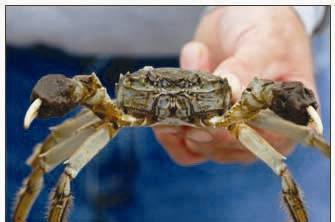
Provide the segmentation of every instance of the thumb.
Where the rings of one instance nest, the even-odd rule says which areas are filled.
[[[207,46],[200,42],[195,41],[191,41],[184,45],[184,46],[181,51],[180,56],[180,66],[185,69],[197,71],[202,70],[200,71],[205,71],[209,72],[210,68],[210,64],[209,51],[207,47]]]
[[[236,57],[230,57],[219,64],[213,73],[213,74],[222,78],[226,78],[232,90],[232,97],[235,102],[241,96],[242,92],[242,91],[248,84],[252,79],[255,76],[248,72],[251,67],[248,68],[246,64]]]

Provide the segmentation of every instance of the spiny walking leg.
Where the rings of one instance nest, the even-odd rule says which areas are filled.
[[[285,203],[294,222],[308,222],[308,217],[307,212],[303,202],[301,193],[290,172],[286,164],[284,163],[285,157],[279,153],[264,139],[254,130],[246,124],[235,124],[237,125],[232,125],[229,129],[243,145],[253,153],[259,158],[265,162],[277,175],[281,177],[282,181],[282,187],[283,199]]]
[[[43,185],[43,177],[44,173],[42,169],[38,167],[39,168],[34,168],[31,173],[24,181],[22,187],[17,194],[17,196],[16,201],[14,206],[13,221],[16,222],[25,222],[28,216],[32,206],[39,194],[42,189]]]
[[[100,120],[91,111],[85,110],[80,113],[75,117],[66,121],[59,125],[52,128],[52,131],[45,141],[41,144],[37,144],[31,157],[27,159],[27,164],[32,167],[32,172],[25,180],[22,187],[18,193],[14,207],[13,220],[16,222],[22,222],[26,221],[32,206],[43,187],[43,176],[48,169],[45,168],[46,163],[56,166],[61,162],[63,158],[59,158],[55,164],[47,160],[41,160],[41,155],[44,155],[52,150],[57,153],[57,152],[62,150],[71,151],[71,147],[67,147],[70,145],[74,145],[72,140],[68,139],[74,134],[80,135],[78,142],[88,133],[81,134],[80,130],[84,130],[87,125],[90,125]],[[66,158],[68,158],[69,153],[65,153]],[[53,157],[59,157],[59,154]]]
[[[116,135],[117,131],[112,125],[107,123],[98,127],[93,134],[89,136],[86,140],[80,147],[66,162],[66,167],[54,191],[51,195],[50,201],[50,205],[48,215],[48,222],[63,222],[67,220],[67,216],[69,209],[72,204],[72,197],[70,185],[71,180],[73,180],[84,166],[107,144],[110,139]]]
[[[43,118],[58,117],[67,113],[75,107],[79,105],[83,105],[90,109],[90,115],[94,116],[94,119],[88,120],[84,118],[81,125],[78,129],[74,128],[65,128],[62,130],[53,129],[62,135],[52,135],[50,139],[45,142],[42,147],[38,146],[33,155],[28,161],[34,168],[42,168],[44,174],[65,160],[92,134],[90,124],[97,126],[103,124],[95,122],[101,120],[107,122],[111,122],[115,128],[140,124],[141,121],[123,114],[117,107],[115,103],[110,99],[106,91],[95,74],[88,76],[75,76],[72,80],[62,75],[49,75],[42,78],[35,86],[31,97],[33,101],[27,112],[24,123],[27,129],[35,118]],[[18,203],[15,210],[14,217],[14,221],[25,221],[32,205],[41,187],[37,185],[38,178],[35,183],[25,183],[28,184],[36,184],[34,188],[38,190],[31,195],[27,192],[22,192],[18,199]],[[43,176],[41,171],[36,172],[32,178],[38,177],[41,181]],[[58,141],[62,136],[67,138],[61,143]],[[44,184],[42,181],[38,184]],[[27,205],[22,204],[27,202]],[[28,190],[28,188],[23,189]]]

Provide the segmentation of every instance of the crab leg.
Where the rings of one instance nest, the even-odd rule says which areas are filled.
[[[235,105],[222,116],[209,119],[209,125],[213,127],[225,127],[242,122],[252,121],[257,126],[270,129],[276,132],[282,133],[297,142],[301,142],[319,149],[327,156],[330,157],[330,145],[323,139],[321,135],[323,128],[320,117],[316,110],[317,104],[312,91],[307,89],[299,82],[284,82],[280,83],[267,80],[254,79],[244,91],[240,100]],[[273,111],[273,115],[269,116],[261,113],[268,109]],[[307,126],[311,121],[315,127],[315,131]]]
[[[16,222],[25,222],[28,216],[32,206],[39,194],[42,189],[43,185],[43,177],[44,173],[42,169],[40,168],[34,168],[29,176],[25,179],[21,188],[17,194],[16,202],[15,203],[14,208],[13,221]]]
[[[264,110],[255,116],[249,123],[257,127],[268,129],[272,131],[283,135],[296,142],[305,144],[314,147],[318,148],[326,157],[330,158],[331,151],[330,146],[322,137],[317,131],[312,128],[308,127],[309,126],[298,125],[279,117],[270,110]]]
[[[280,154],[264,139],[254,130],[245,124],[237,124],[230,127],[229,129],[243,145],[253,153],[259,158],[265,162],[277,175],[281,177],[282,181],[282,189],[283,199],[289,211],[291,216],[295,222],[307,222],[308,218],[306,210],[303,202],[301,193],[290,172],[287,166],[284,162],[285,157]]]
[[[16,202],[14,206],[14,211],[13,220],[17,222],[25,221],[29,213],[32,206],[39,194],[43,186],[43,176],[46,172],[45,163],[52,164],[46,160],[42,161],[40,157],[41,154],[52,153],[56,153],[60,150],[64,150],[67,151],[66,155],[69,155],[69,151],[73,152],[70,145],[73,145],[73,140],[69,141],[69,138],[74,134],[79,135],[76,137],[80,142],[84,137],[82,131],[85,131],[85,126],[90,125],[99,120],[91,111],[85,110],[80,113],[75,117],[71,119],[66,121],[59,125],[53,128],[51,134],[47,138],[44,143],[37,144],[32,155],[28,158],[27,163],[29,165],[33,168],[31,173],[25,180],[22,187],[18,193],[17,196]],[[57,165],[65,157],[58,159],[57,163],[53,162],[53,167]],[[55,157],[60,157],[56,155]]]
[[[112,125],[108,124],[104,124],[97,128],[94,133],[89,136],[83,144],[73,154],[66,162],[66,168],[61,176],[55,189],[51,196],[51,200],[48,215],[48,222],[55,222],[66,221],[66,216],[72,203],[72,196],[70,187],[70,183],[77,175],[84,166],[108,143],[110,139],[116,135],[117,131]]]
[[[218,126],[226,126],[243,121],[249,120],[255,116],[260,111],[268,108],[275,112],[278,115],[285,119],[300,125],[306,125],[310,120],[316,123],[318,131],[322,131],[322,125],[320,118],[315,109],[317,108],[317,103],[314,95],[312,91],[304,87],[302,83],[298,82],[276,82],[255,78],[243,92],[239,101],[219,119],[214,119],[210,122],[216,122]]]
[[[71,79],[61,75],[48,75],[39,80],[33,89],[32,96],[33,101],[31,106],[27,112],[24,125],[27,129],[35,118],[46,118],[63,116],[77,106],[82,105],[88,108],[90,111],[85,111],[73,120],[67,121],[63,124],[53,129],[51,134],[42,145],[37,145],[34,152],[27,162],[33,167],[33,172],[28,178],[19,194],[15,210],[14,217],[14,221],[25,221],[32,205],[37,197],[42,187],[44,174],[52,169],[68,158],[89,138],[102,123],[101,121],[109,123],[115,128],[119,128],[125,126],[139,125],[142,121],[123,114],[117,107],[115,103],[111,100],[106,91],[95,74],[90,75],[78,75]]]

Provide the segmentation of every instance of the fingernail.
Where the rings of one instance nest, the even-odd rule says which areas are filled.
[[[195,142],[202,143],[208,143],[212,141],[213,141],[213,136],[209,133],[203,130],[196,129],[192,129],[187,132],[186,137],[187,138]]]
[[[201,49],[198,45],[194,43],[190,43],[184,47],[181,54],[182,54],[181,65],[184,69],[195,70],[196,70],[200,67],[199,66],[201,55]]]
[[[232,94],[233,100],[237,100],[241,95],[242,91],[242,88],[241,83],[237,76],[227,71],[223,70],[216,70],[213,74],[222,78],[226,78],[227,79],[232,91]]]
[[[154,128],[156,129],[155,130],[160,133],[169,134],[178,134],[180,132],[180,128],[178,127],[170,127],[162,126],[158,126]]]

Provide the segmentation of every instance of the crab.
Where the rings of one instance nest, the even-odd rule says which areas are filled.
[[[301,192],[285,162],[286,157],[278,152],[253,129],[253,127],[262,128],[281,134],[297,143],[302,143],[320,150],[326,157],[330,158],[330,146],[322,136],[322,123],[317,111],[318,105],[313,92],[305,87],[301,82],[278,82],[256,78],[252,80],[238,101],[233,104],[231,90],[227,79],[223,79],[207,73],[183,70],[178,68],[155,68],[147,66],[137,71],[121,75],[116,87],[116,99],[112,100],[96,75],[76,75],[72,79],[59,74],[50,74],[41,78],[34,87],[31,97],[32,103],[26,113],[23,126],[27,129],[35,118],[47,118],[63,116],[79,105],[83,107],[79,114],[52,128],[51,133],[43,142],[36,145],[33,153],[27,161],[32,168],[31,173],[25,181],[18,194],[13,216],[15,222],[26,221],[32,206],[42,188],[44,175],[62,163],[66,165],[54,190],[51,195],[48,213],[48,221],[53,222],[65,221],[72,202],[71,183],[86,164],[124,127],[150,127],[156,125],[186,125],[199,128],[207,127],[216,128],[225,128],[235,136],[243,145],[272,169],[274,173],[280,177],[282,182],[282,197],[292,219],[296,222],[308,222],[308,216],[302,198]]]

